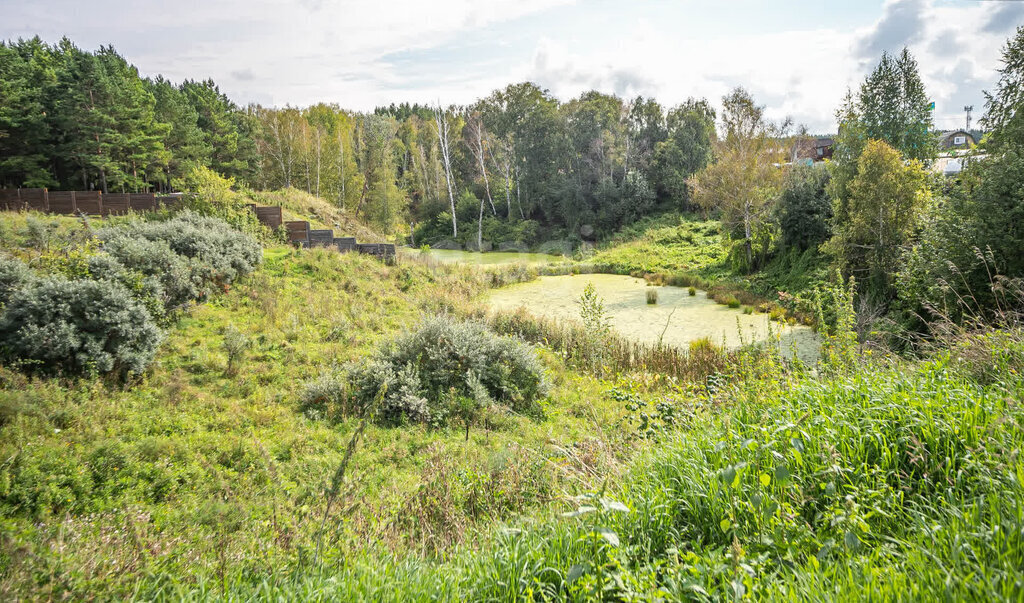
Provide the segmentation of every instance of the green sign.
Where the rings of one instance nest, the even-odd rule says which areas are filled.
[[[929,110],[935,110],[935,102],[933,101],[928,105]]]

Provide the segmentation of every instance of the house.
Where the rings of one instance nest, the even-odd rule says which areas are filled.
[[[835,142],[833,138],[829,137],[821,137],[814,140],[814,156],[812,159],[815,161],[823,161],[826,159],[830,159],[833,155]]]
[[[974,134],[965,130],[954,130],[952,131],[943,131],[938,134],[938,145],[941,151],[960,150],[967,150],[977,145],[978,140]]]
[[[820,162],[832,158],[834,147],[834,139],[830,137],[812,137],[808,138],[801,138],[794,142],[792,163]]]

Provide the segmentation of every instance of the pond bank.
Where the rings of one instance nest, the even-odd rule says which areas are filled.
[[[686,288],[669,286],[650,286],[642,279],[626,276],[606,274],[586,274],[584,275],[542,276],[535,280],[492,290],[488,296],[488,303],[494,310],[512,310],[522,307],[532,314],[553,319],[579,319],[578,300],[588,282],[593,283],[614,329],[623,336],[647,343],[663,343],[685,349],[691,341],[705,337],[728,348],[734,348],[753,341],[762,341],[778,335],[781,352],[788,357],[795,355],[805,362],[817,361],[819,344],[817,336],[809,327],[798,325],[791,326],[769,321],[768,314],[758,313],[748,314],[716,303],[699,290],[693,297]],[[657,292],[658,304],[646,304],[647,291]]]

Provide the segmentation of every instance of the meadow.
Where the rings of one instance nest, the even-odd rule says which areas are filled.
[[[1019,457],[1024,342],[1017,330],[966,336],[950,350],[916,362],[883,355],[849,364],[834,360],[814,373],[762,346],[726,353],[708,342],[683,351],[596,339],[585,326],[486,311],[481,297],[490,287],[535,277],[538,272],[515,265],[486,268],[408,259],[390,267],[365,255],[287,248],[270,238],[257,269],[174,318],[149,370],[130,379],[29,376],[8,367],[0,370],[0,507],[3,511],[0,587],[6,598],[248,599],[443,600],[594,600],[1012,598],[1020,593],[1024,466]],[[304,393],[317,379],[367,356],[426,317],[439,314],[484,321],[493,329],[533,343],[550,388],[533,415],[490,405],[465,424],[367,423],[358,412],[303,405]],[[9,214],[2,235],[4,247],[36,270],[52,270],[55,256],[88,252],[86,225],[75,219]],[[131,225],[137,216],[110,220]]]

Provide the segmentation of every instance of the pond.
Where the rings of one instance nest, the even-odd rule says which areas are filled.
[[[436,261],[447,263],[463,263],[479,265],[491,265],[511,263],[544,264],[553,262],[564,261],[566,257],[539,253],[493,251],[484,253],[459,250],[433,249],[423,252],[419,250],[405,248],[404,252],[411,255],[424,255]]]
[[[599,274],[540,277],[536,280],[491,290],[488,301],[492,309],[511,310],[521,307],[536,315],[556,319],[579,319],[579,299],[587,283],[592,281],[615,331],[625,336],[649,343],[657,343],[662,336],[663,343],[684,348],[693,340],[705,337],[731,348],[756,340],[766,340],[770,331],[779,334],[781,353],[790,358],[794,352],[804,362],[816,362],[819,351],[819,340],[811,328],[801,325],[791,326],[769,321],[768,315],[763,313],[747,314],[712,301],[700,290],[692,297],[686,288],[667,286],[648,286],[644,280],[627,276]],[[657,290],[658,304],[646,304],[646,291]]]

